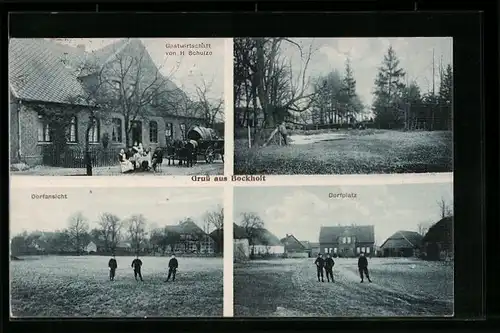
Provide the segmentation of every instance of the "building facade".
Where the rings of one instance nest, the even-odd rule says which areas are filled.
[[[319,240],[321,253],[325,254],[329,253],[335,256],[342,257],[353,257],[357,256],[362,252],[368,255],[372,255],[375,241],[374,232],[374,226],[334,226],[332,227],[322,227],[320,230]]]

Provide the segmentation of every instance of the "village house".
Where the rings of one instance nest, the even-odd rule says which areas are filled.
[[[240,239],[247,239],[250,249],[250,255],[255,256],[261,256],[266,255],[279,256],[284,255],[285,249],[279,238],[264,228],[250,228],[251,238],[248,234],[243,227],[233,223],[233,238],[237,240]]]
[[[422,240],[422,248],[425,254],[425,258],[429,260],[445,260],[453,258],[454,254],[453,235],[453,217],[445,217],[430,227],[428,231]]]
[[[284,254],[289,258],[305,258],[310,256],[310,253],[304,244],[301,242],[294,236],[290,234],[287,234],[285,238],[281,239],[280,241],[284,246]]]
[[[215,243],[214,239],[191,220],[187,220],[177,225],[171,225],[164,227],[169,231],[177,235],[178,240],[174,245],[172,243],[173,251],[177,253],[191,253],[206,254],[210,255],[215,253]]]
[[[423,236],[417,232],[411,231],[398,231],[391,236],[380,246],[380,251],[381,249],[383,257],[413,257],[418,256],[422,243]]]
[[[96,253],[97,251],[97,245],[92,241],[90,241],[85,247],[85,252],[89,253],[87,254]]]
[[[352,257],[357,256],[362,252],[369,256],[373,251],[375,241],[374,226],[359,226],[354,225],[350,226],[335,226],[321,227],[319,237],[320,249],[321,253],[325,254],[329,253],[335,256],[344,257]]]
[[[206,126],[200,111],[182,90],[169,80],[161,75],[140,39],[123,39],[93,52],[87,52],[84,46],[72,47],[44,39],[9,39],[10,135],[10,155],[11,163],[23,162],[29,165],[45,164],[57,166],[67,159],[59,157],[69,155],[72,159],[82,158],[86,140],[86,132],[89,127],[89,141],[92,151],[109,151],[113,157],[122,148],[130,147],[134,142],[142,143],[145,148],[165,147],[169,140],[184,139],[190,127],[195,125]],[[120,103],[109,105],[120,94],[131,97],[134,93],[143,97],[137,102],[137,111],[131,116]],[[123,66],[128,60],[127,70],[131,75],[117,78],[117,66]],[[126,125],[126,114],[129,119]],[[89,124],[91,118],[95,119]]]

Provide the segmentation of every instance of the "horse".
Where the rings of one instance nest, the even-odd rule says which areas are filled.
[[[198,143],[194,140],[187,140],[189,141],[184,141],[182,142],[182,146],[178,151],[179,165],[182,165],[183,160],[184,161],[186,166],[188,167],[192,167],[196,162],[197,158],[197,153]]]
[[[178,153],[182,146],[182,141],[178,140],[174,140],[176,141],[168,142],[167,145],[166,152],[167,152],[166,156],[168,163],[168,165],[174,164],[175,159],[178,158]],[[180,160],[179,163],[180,165]]]

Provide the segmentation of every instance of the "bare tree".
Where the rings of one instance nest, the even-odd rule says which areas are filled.
[[[216,243],[217,247],[217,253],[222,253],[223,249],[223,229],[224,211],[223,207],[220,207],[216,210],[207,212],[204,217],[204,223],[206,230],[207,235],[211,229],[215,229],[215,238],[217,239]]]
[[[243,228],[247,237],[249,241],[249,245],[252,246],[252,253],[255,246],[255,240],[259,235],[261,230],[264,226],[264,221],[256,213],[252,212],[246,212],[242,213],[241,220],[240,224]]]
[[[430,227],[430,225],[431,224],[422,222],[417,225],[418,231],[418,232],[421,236],[425,236],[427,233]]]
[[[117,245],[120,240],[122,224],[119,218],[115,215],[108,213],[103,213],[100,217],[99,222],[98,222],[103,236],[106,249],[114,253]]]
[[[88,221],[82,212],[78,212],[70,216],[68,226],[68,232],[70,236],[72,245],[77,254],[80,254],[83,250],[84,245],[84,240],[89,231],[89,226]]]
[[[147,221],[143,215],[132,215],[128,220],[128,231],[131,242],[132,247],[135,251],[136,256],[140,254],[141,246],[144,242],[146,238],[147,232],[146,233]]]
[[[201,84],[196,86],[196,90],[198,103],[200,110],[201,115],[203,118],[206,125],[207,126],[212,128],[217,119],[222,117],[224,113],[224,101],[222,97],[214,100],[209,98],[208,95],[210,93],[213,83],[212,79],[208,84],[204,79]]]
[[[444,218],[449,217],[453,215],[453,207],[452,203],[448,203],[444,198],[441,198],[438,202],[440,213],[441,218]]]

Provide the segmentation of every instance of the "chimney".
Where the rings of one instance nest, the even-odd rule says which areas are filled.
[[[83,44],[79,44],[78,43],[77,48],[83,51],[85,51],[85,45]]]

